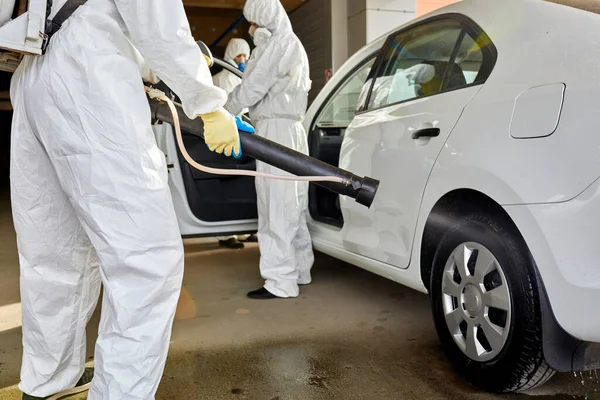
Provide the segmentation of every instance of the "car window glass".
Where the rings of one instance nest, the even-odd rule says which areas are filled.
[[[439,93],[445,88],[456,86],[462,86],[466,84],[466,77],[459,70],[460,66],[453,64],[448,81],[448,85],[444,85],[444,77],[454,53],[456,45],[462,36],[463,26],[459,21],[449,19],[431,22],[400,33],[389,41],[372,89],[368,108],[372,109],[415,98]]]
[[[460,79],[450,80],[444,89],[450,89],[455,88],[451,85],[460,86],[465,84],[469,85],[478,81],[478,75],[484,60],[484,55],[482,50],[473,38],[469,35],[465,35],[462,41],[454,63],[455,66],[458,66],[455,71],[450,71],[450,75],[453,72],[460,73],[464,76],[465,82],[460,82]]]
[[[369,75],[372,66],[374,62],[374,57],[364,64],[357,70],[347,77],[345,81],[330,99],[317,120],[317,126],[321,128],[324,127],[347,127],[354,117],[356,111],[356,107],[359,101],[359,96],[364,83]]]

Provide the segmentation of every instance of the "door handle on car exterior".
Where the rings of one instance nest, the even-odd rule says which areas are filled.
[[[440,132],[440,128],[435,128],[431,127],[429,128],[425,128],[419,129],[413,132],[412,137],[414,139],[427,138],[431,138],[439,136]]]

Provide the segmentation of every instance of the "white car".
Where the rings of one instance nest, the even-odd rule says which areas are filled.
[[[413,21],[364,47],[337,72],[314,101],[305,120],[312,156],[363,176],[370,176],[382,182],[371,209],[312,185],[310,193],[310,227],[316,249],[407,286],[430,294],[433,314],[439,337],[453,364],[469,380],[488,391],[519,391],[541,385],[557,371],[579,371],[600,367],[600,251],[598,236],[600,221],[600,135],[594,131],[600,127],[600,15],[539,0],[463,1]],[[179,158],[169,127],[158,138],[171,164],[171,183],[183,236],[250,232],[256,229],[255,193],[252,178],[218,178],[192,170]],[[234,168],[253,168],[252,160],[231,160],[208,152],[201,140],[188,136],[185,141],[199,161]]]

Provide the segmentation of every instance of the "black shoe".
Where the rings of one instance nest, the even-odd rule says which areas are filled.
[[[36,397],[28,395],[23,392],[22,400],[58,400],[63,398],[69,396],[87,391],[91,384],[94,374],[94,368],[86,368],[82,376],[74,388],[68,389],[60,392],[54,395],[47,397]]]
[[[251,243],[256,243],[258,242],[258,238],[256,234],[253,234],[249,236],[245,241]]]
[[[244,244],[237,239],[232,237],[226,240],[219,240],[219,244],[221,247],[225,247],[231,249],[242,249],[244,248]]]
[[[259,289],[248,293],[247,292],[247,297],[251,299],[256,299],[261,300],[272,299],[281,298],[273,294],[263,287]]]

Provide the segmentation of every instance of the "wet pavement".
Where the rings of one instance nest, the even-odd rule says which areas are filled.
[[[600,384],[595,373],[579,375],[559,374],[541,389],[525,394],[500,396],[483,393],[463,381],[451,368],[437,340],[430,315],[428,297],[321,254],[317,256],[313,284],[302,287],[299,299],[252,301],[245,298],[245,292],[260,287],[261,281],[257,268],[259,254],[256,244],[239,251],[220,249],[214,240],[197,240],[186,243],[186,273],[172,338],[170,355],[156,399],[259,400],[341,400],[452,399],[529,399],[600,399]],[[21,353],[17,257],[9,214],[0,212],[0,399],[20,399],[17,385]],[[98,312],[88,328],[89,354],[93,353],[92,345],[98,322]]]

